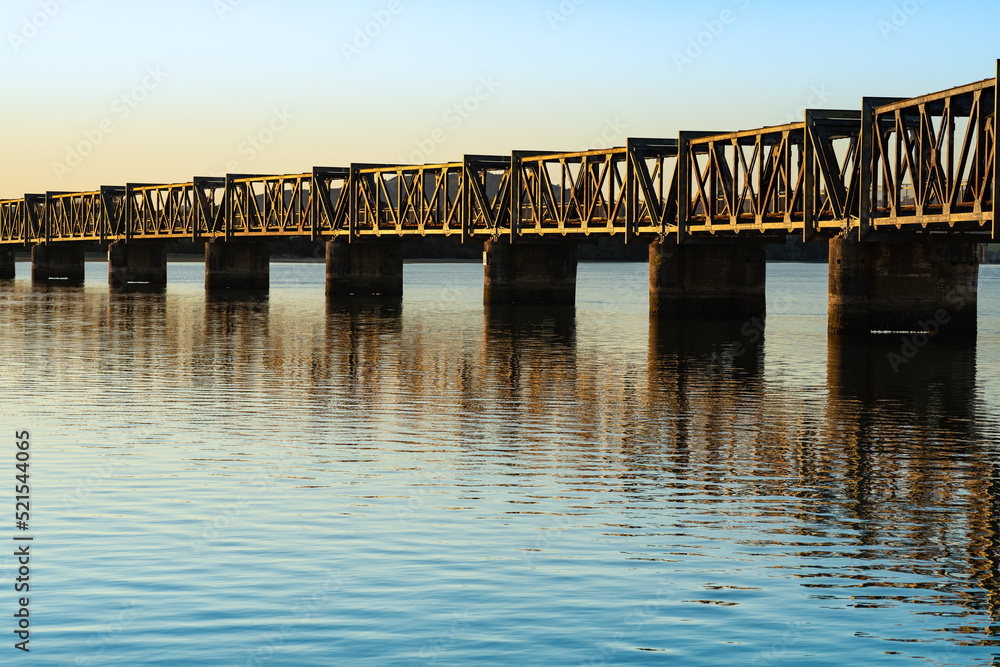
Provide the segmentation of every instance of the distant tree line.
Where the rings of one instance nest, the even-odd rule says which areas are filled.
[[[459,239],[450,237],[427,237],[423,239],[404,241],[404,258],[414,260],[480,260],[482,256],[482,244],[462,244]],[[620,239],[602,238],[582,243],[577,248],[580,261],[648,262],[648,246],[644,244],[623,244]],[[791,236],[785,244],[767,244],[766,249],[767,261],[828,262],[828,244],[822,242],[806,243],[797,237]],[[307,238],[291,238],[270,241],[271,256],[275,259],[314,259],[320,262],[325,256],[325,248],[323,243],[314,242]],[[181,241],[172,244],[169,248],[169,253],[174,256],[204,256],[204,243]],[[987,249],[987,263],[1000,265],[1000,244],[992,244]],[[104,255],[105,251],[96,242],[88,250],[88,255],[94,257]],[[18,250],[18,256],[25,257],[31,253],[26,250]]]

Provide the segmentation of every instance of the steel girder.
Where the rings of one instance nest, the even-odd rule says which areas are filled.
[[[641,235],[656,236],[665,234],[676,227],[676,207],[672,205],[676,191],[675,166],[678,149],[676,139],[629,139],[625,147],[569,153],[514,152],[511,163],[512,191],[510,238],[515,239],[522,236],[561,236],[622,235],[628,241]]]
[[[510,159],[506,157],[469,155],[460,162],[416,166],[352,165],[348,186],[350,209],[341,211],[347,216],[347,224],[331,231],[331,235],[347,234],[351,239],[388,235],[424,237],[429,235],[460,236],[463,241],[498,234],[510,219],[506,204],[510,186]]]
[[[916,98],[903,100],[865,99],[866,163],[871,165],[871,177],[859,229],[862,237],[875,230],[899,230],[980,233],[995,237],[993,213],[995,184],[997,180],[995,115],[997,104],[996,78]]]
[[[625,147],[575,152],[515,151],[511,157],[467,156],[460,162],[411,166],[356,164],[348,168],[316,168],[310,173],[270,176],[232,175],[169,185],[130,185],[76,193],[50,193],[0,201],[0,244],[24,245],[70,241],[197,240],[307,236],[315,240],[342,238],[352,240],[383,236],[458,236],[464,241],[555,237],[621,236],[627,242],[669,238],[802,235],[804,239],[850,233],[862,239],[874,231],[946,232],[998,239],[993,213],[995,185],[1000,178],[996,155],[997,82],[995,78],[916,98],[864,98],[862,111],[806,110],[803,122],[738,132],[682,132],[678,139],[629,139]]]
[[[847,227],[851,213],[858,207],[860,163],[858,156],[861,114],[855,111],[829,111],[807,110],[804,122],[730,133],[682,132],[679,147],[678,239],[693,235],[785,235],[800,232],[807,240],[819,232]]]

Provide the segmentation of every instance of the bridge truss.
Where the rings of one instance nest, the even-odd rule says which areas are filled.
[[[429,165],[354,165],[290,175],[231,175],[173,184],[131,184],[75,193],[53,192],[0,201],[0,244],[30,245],[75,241],[193,240],[208,241],[254,238],[308,237],[316,241],[341,238],[452,236],[468,241],[615,236],[631,242],[700,237],[823,238],[849,233],[863,239],[875,232],[951,233],[998,239],[992,204],[1000,172],[996,157],[997,77],[918,98],[864,98],[861,111],[806,110],[803,122],[736,132],[681,132],[677,139],[629,139],[624,147],[576,152],[515,151],[510,157],[471,155],[458,162]]]

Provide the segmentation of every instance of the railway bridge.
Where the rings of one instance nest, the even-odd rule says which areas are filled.
[[[269,239],[301,236],[326,243],[327,291],[331,298],[402,294],[402,240],[447,235],[484,247],[485,303],[574,303],[578,244],[603,236],[649,245],[650,312],[670,316],[723,314],[757,316],[765,311],[765,246],[793,237],[830,244],[829,323],[830,332],[911,331],[935,317],[953,334],[975,333],[979,267],[987,244],[999,240],[993,209],[1000,171],[996,158],[997,77],[916,98],[863,98],[859,110],[807,110],[802,122],[735,132],[682,132],[672,138],[632,138],[623,147],[577,152],[515,151],[509,156],[470,155],[457,162],[423,165],[356,164],[289,175],[230,175],[172,184],[130,184],[80,192],[51,192],[0,201],[0,278],[13,278],[15,250],[31,247],[33,281],[53,283],[82,283],[86,247],[98,242],[108,247],[110,285],[122,289],[166,285],[167,245],[178,240],[205,242],[206,289],[267,289],[269,280]]]

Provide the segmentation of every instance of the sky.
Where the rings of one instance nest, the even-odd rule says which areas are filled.
[[[996,76],[1000,3],[933,0],[847,0],[819,3],[754,0],[711,0],[706,2],[566,0],[508,1],[356,0],[352,2],[308,0],[5,0],[0,9],[0,77],[2,81],[0,198],[18,198],[26,193],[94,190],[105,184],[185,182],[198,175],[303,173],[315,166],[347,166],[352,163],[413,164],[460,160],[464,154],[508,155],[515,149],[567,151],[623,145],[627,137],[676,137],[680,130],[741,130],[801,120],[804,108],[859,109],[863,96],[916,96]]]

